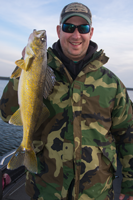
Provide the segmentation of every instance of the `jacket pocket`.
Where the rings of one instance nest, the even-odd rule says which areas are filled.
[[[111,163],[114,171],[118,170],[117,169],[117,156],[115,144],[114,142],[109,145],[105,147],[99,146],[101,147],[97,147],[101,150],[102,154],[102,158],[101,156],[102,160],[107,164],[105,165],[109,165],[109,163]]]

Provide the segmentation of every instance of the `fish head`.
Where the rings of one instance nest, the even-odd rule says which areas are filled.
[[[35,54],[37,53],[39,49],[46,49],[47,47],[47,39],[46,32],[45,30],[41,30],[37,31],[35,28],[33,31],[34,32],[30,34],[28,41],[28,45],[32,50]]]

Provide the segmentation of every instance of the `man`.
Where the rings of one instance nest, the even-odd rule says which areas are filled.
[[[129,195],[129,200],[133,200],[133,156],[132,145],[133,131],[132,110],[131,103],[124,86],[120,80],[110,71],[103,66],[108,60],[102,50],[97,53],[97,44],[91,41],[94,29],[92,26],[92,18],[90,10],[84,5],[80,3],[71,3],[63,8],[60,18],[60,25],[57,26],[57,33],[60,40],[53,44],[53,48],[48,48],[48,64],[54,71],[56,78],[56,82],[52,92],[44,102],[50,112],[50,117],[40,127],[34,135],[34,139],[33,144],[37,153],[38,165],[38,175],[27,171],[26,182],[26,191],[32,200],[55,200],[59,199],[64,200],[110,200],[114,199],[114,195],[112,183],[114,178],[114,174],[117,168],[117,160],[116,147],[117,149],[119,158],[123,166],[123,179],[120,199],[124,199],[125,194]],[[10,117],[18,107],[17,96],[17,91],[12,89],[14,85],[16,90],[18,81],[14,79],[9,81],[8,88],[3,94],[3,99],[8,99],[5,104],[1,104],[1,116],[3,120],[8,121]]]

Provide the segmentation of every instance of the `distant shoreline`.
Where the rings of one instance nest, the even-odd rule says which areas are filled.
[[[9,80],[11,78],[9,77],[1,77],[0,75],[0,80]]]
[[[133,88],[125,88],[128,90],[133,90]]]
[[[9,80],[11,78],[9,77],[1,77],[0,75],[0,80]],[[128,87],[125,89],[132,91],[133,91],[133,88],[128,88]]]

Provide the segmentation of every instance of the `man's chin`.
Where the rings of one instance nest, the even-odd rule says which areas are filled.
[[[73,54],[75,53],[69,55],[71,56],[69,58],[74,61],[78,61],[84,58],[84,56],[79,53],[77,53]]]

